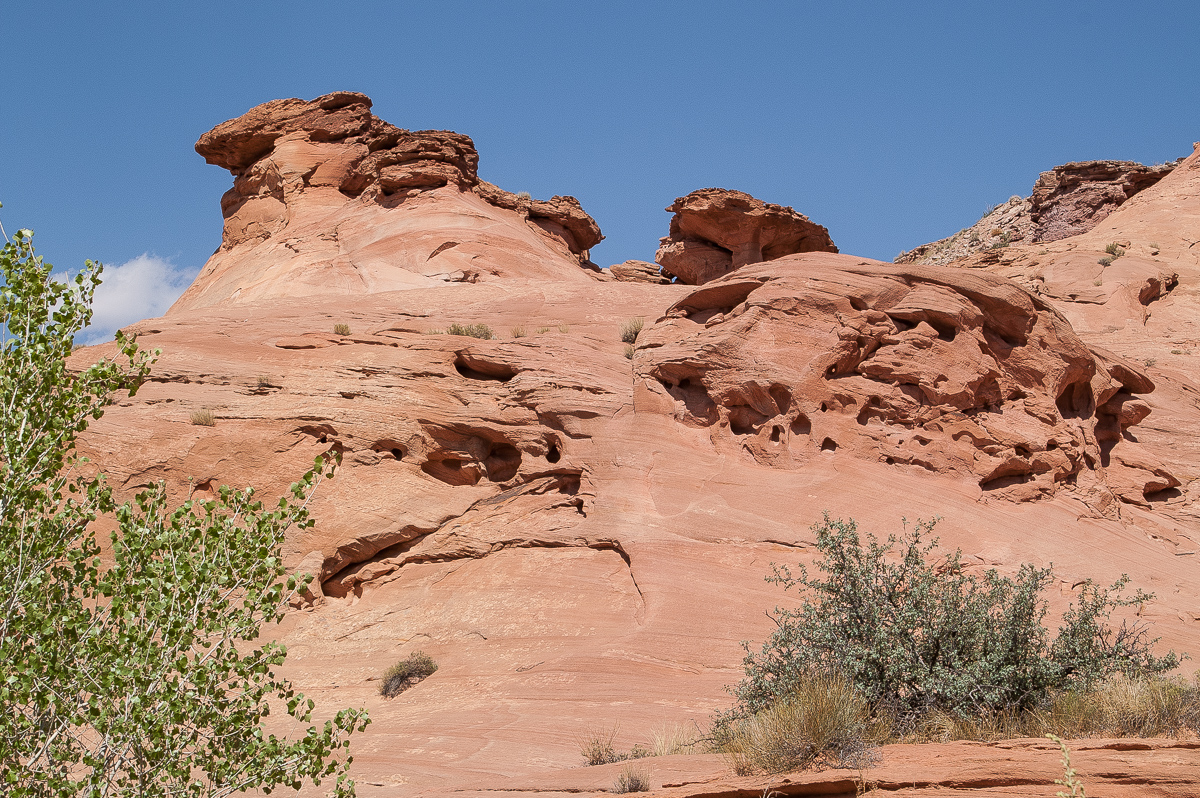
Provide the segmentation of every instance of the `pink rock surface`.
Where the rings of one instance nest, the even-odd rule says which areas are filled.
[[[1022,563],[1056,567],[1052,612],[1061,612],[1087,577],[1110,584],[1123,574],[1158,597],[1137,610],[1167,647],[1200,653],[1200,588],[1195,580],[1200,419],[1195,367],[1186,355],[1147,366],[1148,354],[1199,343],[1200,251],[1186,242],[1200,226],[1200,176],[1194,158],[1114,212],[1089,234],[1053,243],[1047,257],[1017,247],[971,271],[896,266],[818,251],[749,264],[701,286],[617,281],[591,271],[583,254],[590,230],[568,200],[548,203],[571,240],[538,224],[531,200],[466,190],[451,180],[393,203],[348,198],[336,187],[289,182],[292,165],[334,163],[364,122],[361,95],[336,95],[336,109],[284,100],[213,137],[214,156],[248,173],[268,160],[297,197],[281,201],[284,226],[262,238],[231,235],[191,289],[166,317],[133,325],[144,345],[164,351],[151,381],[92,426],[81,445],[123,495],[162,478],[175,498],[232,483],[279,495],[321,452],[340,451],[343,465],[312,502],[315,528],[288,536],[287,564],[319,575],[314,596],[269,633],[290,647],[284,671],[329,714],[343,706],[367,706],[375,722],[355,743],[353,772],[362,796],[446,795],[502,789],[550,794],[605,789],[615,772],[583,768],[577,742],[588,729],[619,725],[617,744],[626,749],[666,722],[704,726],[740,676],[741,640],[760,641],[772,628],[763,610],[791,600],[763,580],[773,562],[812,562],[812,525],[828,510],[882,536],[910,519],[941,517],[937,533],[972,566],[1014,574]],[[1011,747],[957,745],[886,754],[878,773],[890,791],[975,790],[977,794],[1050,795],[1055,752],[1014,743]],[[1102,305],[1032,291],[1054,266],[1120,236],[1149,264],[1132,270]],[[649,764],[678,795],[761,795],[764,787],[797,794],[845,787],[845,775],[733,780],[717,758],[674,758]],[[1195,772],[1167,779],[1194,750],[1164,741],[1139,752],[1079,754],[1106,774],[1127,766],[1148,791],[1194,790]],[[417,649],[432,654],[440,670],[393,700],[377,694],[383,669]],[[1143,306],[1142,273],[1179,274],[1174,288]],[[620,324],[635,316],[647,319],[631,361],[625,357]],[[494,341],[439,333],[454,324],[490,326]],[[107,344],[75,353],[79,365],[112,350]],[[211,409],[215,427],[192,426],[190,413]],[[1103,776],[1115,795],[1130,781]]]

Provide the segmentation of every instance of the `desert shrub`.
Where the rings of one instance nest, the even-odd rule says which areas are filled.
[[[1112,242],[1106,246],[1104,251],[1115,259],[1125,255],[1125,249],[1121,247],[1118,243]]]
[[[644,326],[644,319],[640,318],[633,318],[622,323],[620,330],[620,340],[629,345],[635,344],[638,336]]]
[[[724,753],[734,771],[740,775],[756,773],[776,773],[799,770],[818,764],[830,767],[864,767],[872,762],[874,744],[887,736],[887,732],[873,716],[872,708],[860,692],[846,678],[831,674],[811,674],[796,680],[789,694],[754,715],[733,721],[717,729],[718,748]]]
[[[1101,265],[1106,267],[1111,266],[1114,261],[1114,258],[1110,256],[1106,256],[1099,258],[1097,262]]]
[[[524,326],[516,326],[511,329],[510,333],[512,338],[521,338],[526,336],[526,331]]]
[[[1048,608],[1043,592],[1052,579],[1052,570],[1023,565],[1013,579],[989,570],[978,576],[966,573],[959,552],[937,552],[937,539],[927,540],[937,521],[919,522],[882,542],[870,535],[861,541],[855,522],[826,518],[813,527],[820,556],[815,567],[825,577],[811,576],[803,566],[795,577],[786,566],[776,566],[768,581],[803,591],[803,603],[796,609],[777,608],[772,615],[777,627],[757,654],[748,651],[743,663],[747,677],[733,689],[738,705],[718,721],[718,725],[747,718],[788,700],[816,673],[843,675],[873,707],[891,714],[899,728],[910,728],[933,709],[964,718],[1003,711],[1022,712],[1046,703],[1054,692],[1086,690],[1116,675],[1149,676],[1173,669],[1180,661],[1173,652],[1157,658],[1144,624],[1124,622],[1115,629],[1108,623],[1111,611],[1153,598],[1140,590],[1126,597],[1127,577],[1107,588],[1085,581],[1077,601],[1068,608],[1053,641],[1043,623]]]
[[[479,324],[461,325],[456,323],[449,326],[447,330],[447,334],[465,336],[486,340],[490,340],[494,337],[493,332],[489,326],[485,324]]]
[[[530,192],[526,191],[522,191],[515,194],[519,199],[528,200],[532,199]]]
[[[579,741],[580,752],[588,766],[606,764],[626,760],[629,756],[616,750],[614,743],[619,727],[615,726],[605,729],[588,729]]]
[[[623,353],[625,358],[632,360],[636,352],[635,347],[631,344],[625,344]]]
[[[991,245],[988,249],[995,250],[1008,247],[1011,242],[1012,237],[1011,232],[1006,230],[1002,232],[997,241]]]
[[[205,408],[201,408],[192,412],[190,416],[190,421],[192,425],[206,426],[210,427],[215,426],[215,419],[211,411]]]
[[[570,332],[570,326],[565,323],[558,325],[559,332],[565,334]]]
[[[333,326],[334,334],[342,336],[347,336],[351,334],[351,331],[349,325],[344,323],[338,323]]]
[[[550,328],[548,327],[540,327],[536,329],[536,333],[540,335],[549,332]]]
[[[611,793],[620,794],[638,792],[646,792],[651,789],[649,775],[643,770],[633,765],[629,765],[622,770],[615,781]]]
[[[384,673],[380,686],[380,692],[384,697],[391,698],[410,688],[420,681],[436,672],[438,668],[437,664],[426,654],[418,651],[411,654],[405,659],[393,665]]]

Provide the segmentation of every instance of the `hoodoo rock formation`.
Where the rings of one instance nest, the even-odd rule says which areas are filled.
[[[559,195],[546,202],[507,192],[477,177],[478,155],[470,138],[450,131],[404,131],[372,115],[370,98],[357,93],[339,91],[308,102],[295,99],[270,101],[207,132],[196,145],[197,153],[234,174],[234,185],[220,201],[225,221],[222,245],[172,309],[179,310],[230,302],[246,303],[267,297],[373,293],[450,282],[475,282],[504,276],[585,280],[596,279],[598,270],[588,259],[588,251],[603,238],[598,226],[573,197]],[[286,274],[277,266],[286,260]]]
[[[311,595],[270,632],[289,646],[282,672],[327,710],[366,705],[374,722],[355,744],[354,774],[361,797],[591,792],[611,785],[617,765],[582,768],[577,740],[589,729],[620,727],[615,744],[625,750],[669,722],[702,729],[741,675],[741,640],[761,641],[772,628],[763,610],[791,600],[763,580],[773,563],[812,563],[813,525],[826,511],[882,536],[899,529],[900,519],[941,517],[936,533],[972,569],[1054,565],[1053,613],[1061,611],[1089,578],[1108,585],[1122,576],[1157,596],[1136,609],[1164,646],[1199,655],[1200,457],[1200,246],[1200,151],[1083,234],[1031,248],[1016,244],[960,261],[961,268],[892,265],[838,254],[826,231],[797,213],[738,193],[707,189],[679,199],[659,261],[674,283],[642,261],[596,271],[588,256],[601,232],[571,197],[540,202],[479,181],[471,139],[453,132],[406,132],[372,116],[366,96],[340,92],[311,101],[268,102],[202,136],[197,150],[233,173],[222,246],[168,315],[127,329],[163,352],[150,382],[109,409],[79,444],[120,493],[163,479],[175,499],[253,483],[263,497],[282,493],[319,453],[342,454],[338,476],[320,486],[311,506],[315,527],[289,534],[283,552],[289,567],[317,575]],[[1021,742],[884,749],[878,779],[911,795],[1051,794],[1059,760],[1053,747]],[[652,785],[670,795],[853,794],[848,774],[738,780],[715,755],[650,759]],[[1078,760],[1107,774],[1088,785],[1197,792],[1189,741],[1155,741],[1136,752],[1097,745]],[[437,660],[438,672],[393,700],[378,695],[378,678],[388,666],[419,649]],[[112,352],[111,343],[74,353],[79,366]],[[645,320],[631,352],[621,340],[629,319]],[[1128,253],[1104,267],[1096,262],[1111,241]],[[201,407],[216,417],[213,427],[188,423]]]
[[[744,192],[713,188],[698,190],[676,200],[667,210],[674,213],[670,225],[670,235],[662,239],[656,257],[664,273],[686,284],[699,285],[720,277],[739,267],[802,252],[838,252],[827,230],[791,208],[761,201]]]

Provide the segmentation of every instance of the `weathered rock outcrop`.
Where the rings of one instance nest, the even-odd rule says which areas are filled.
[[[677,200],[665,210],[673,212],[669,236],[662,239],[656,258],[665,273],[686,284],[699,285],[718,278],[739,267],[802,252],[838,252],[827,231],[790,207],[766,203],[743,192],[716,188],[699,189]]]
[[[728,707],[745,640],[761,640],[772,628],[762,611],[787,599],[764,580],[772,563],[813,563],[813,525],[826,511],[886,536],[903,518],[942,518],[936,532],[966,565],[1012,573],[1024,563],[1055,566],[1052,612],[1062,611],[1086,578],[1107,585],[1125,574],[1158,597],[1136,609],[1166,648],[1200,651],[1200,391],[1194,366],[1181,354],[1173,371],[1150,367],[1141,353],[1150,347],[1200,347],[1200,161],[1189,161],[1086,234],[1047,245],[1048,257],[1015,245],[987,255],[1023,252],[1021,285],[976,262],[977,270],[893,266],[820,251],[781,256],[794,213],[712,199],[732,216],[715,227],[687,227],[684,246],[743,260],[735,274],[702,274],[703,285],[655,284],[652,264],[594,272],[584,255],[600,234],[588,216],[565,197],[542,203],[477,182],[469,140],[456,134],[408,134],[372,151],[384,130],[361,95],[277,102],[224,125],[203,141],[210,155],[237,173],[224,246],[166,318],[132,325],[144,344],[165,353],[135,397],[122,397],[80,442],[81,452],[102,465],[119,496],[163,479],[173,499],[211,496],[223,483],[281,495],[317,454],[342,455],[336,479],[321,484],[310,506],[316,526],[287,535],[283,554],[289,567],[318,576],[310,597],[269,632],[289,647],[282,672],[326,709],[366,706],[375,722],[356,742],[353,774],[361,797],[472,795],[475,790],[581,791],[611,785],[612,771],[583,769],[576,740],[587,730],[620,725],[622,749],[669,722],[704,728],[712,712]],[[1075,257],[1096,261],[1098,241],[1130,240],[1131,252],[1118,260],[1178,269],[1180,284],[1119,330],[1106,322],[1082,338],[1057,308],[1084,306],[1051,297]],[[992,760],[1000,746],[924,749],[946,757],[929,766],[926,786],[957,791],[963,784],[1049,791],[1057,757],[1048,749],[999,755],[1023,776]],[[807,793],[854,787],[846,778],[730,779],[716,757],[652,766],[677,795],[761,795],[764,788]],[[1094,783],[1167,789],[1195,780],[1172,767],[1181,745],[1164,742],[1130,758],[1131,774]],[[438,672],[394,700],[378,695],[378,675],[415,649],[434,657]],[[884,756],[879,780],[894,788],[935,760]],[[1116,753],[1081,755],[1080,762],[1123,775]],[[621,326],[633,317],[647,323],[627,354]],[[112,351],[111,345],[76,352],[80,366]],[[192,426],[189,416],[204,408],[215,426]],[[466,326],[493,339],[445,334]]]
[[[746,452],[766,466],[789,468],[835,450],[889,464],[911,464],[938,473],[971,476],[986,493],[1022,500],[1052,495],[1063,486],[1084,493],[1091,505],[1106,508],[1109,486],[1124,500],[1144,504],[1147,496],[1180,484],[1149,456],[1114,458],[1113,447],[1137,448],[1121,441],[1126,430],[1145,417],[1148,408],[1136,395],[1152,392],[1154,384],[1135,366],[1112,355],[1096,356],[1074,333],[1064,318],[1044,301],[1008,283],[957,270],[889,266],[837,255],[811,254],[783,258],[710,282],[668,308],[665,319],[639,335],[637,370],[674,403],[676,417],[685,424],[710,428],[715,443]]]
[[[1136,162],[1107,160],[1068,163],[1041,174],[1035,184],[1030,199],[1030,219],[1037,226],[1033,240],[1037,242],[1054,241],[1087,232],[1134,195],[1158,182],[1175,168],[1178,162],[1148,166]]]
[[[1093,228],[1110,213],[1139,192],[1154,185],[1178,165],[1179,161],[1151,166],[1128,161],[1090,161],[1068,163],[1041,174],[1035,183],[1030,198],[1015,196],[992,209],[974,225],[944,239],[919,246],[900,254],[894,261],[898,263],[929,265],[944,265],[983,251],[1003,249],[1011,244],[1050,242],[1081,234]]]
[[[657,264],[636,260],[628,260],[620,264],[615,264],[609,267],[609,271],[613,278],[619,281],[630,282],[643,282],[655,284],[668,284],[672,281],[668,276],[664,275]]]
[[[470,137],[449,131],[408,131],[373,116],[369,97],[341,91],[309,101],[294,99],[268,101],[202,135],[195,148],[207,161],[230,170],[236,179],[220,202],[225,220],[222,244],[173,309],[195,308],[232,301],[241,303],[281,297],[336,293],[363,294],[450,282],[473,282],[505,276],[555,280],[593,280],[598,270],[588,259],[589,249],[603,238],[598,226],[573,197],[557,195],[547,202],[512,194],[478,178],[478,155]]]

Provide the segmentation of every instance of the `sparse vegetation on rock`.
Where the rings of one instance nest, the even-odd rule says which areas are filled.
[[[644,326],[644,319],[640,318],[634,318],[625,321],[621,326],[620,335],[621,342],[631,345],[636,344],[637,338]]]
[[[351,330],[348,324],[344,323],[338,323],[333,326],[334,334],[341,336],[348,336],[351,334]]]
[[[383,675],[380,686],[380,692],[384,697],[391,698],[414,686],[437,671],[438,667],[431,657],[423,652],[418,651],[411,654],[405,659],[391,666]]]
[[[1127,595],[1125,577],[1107,588],[1085,581],[1053,640],[1043,624],[1048,609],[1044,594],[1053,572],[1024,564],[1013,579],[991,570],[977,576],[966,571],[959,552],[940,551],[931,535],[936,522],[918,522],[881,542],[871,534],[862,539],[854,522],[827,518],[813,527],[820,556],[813,576],[802,566],[796,576],[785,566],[776,566],[768,581],[801,591],[802,604],[795,609],[777,608],[772,614],[777,627],[758,653],[748,653],[744,661],[746,677],[733,691],[738,705],[717,724],[728,725],[786,704],[815,677],[843,678],[899,733],[915,728],[933,711],[969,718],[998,713],[1025,713],[1049,706],[1053,696],[1090,691],[1117,677],[1150,678],[1175,668],[1180,660],[1174,653],[1157,656],[1145,624],[1125,621],[1115,628],[1109,623],[1112,611],[1144,603],[1153,597],[1139,590]]]
[[[190,416],[190,423],[193,425],[210,427],[215,426],[215,419],[213,413],[208,408],[201,408],[192,412]]]
[[[615,781],[611,793],[621,794],[650,791],[651,787],[649,777],[645,770],[634,765],[629,765],[622,770]]]
[[[451,335],[457,335],[471,337],[486,340],[494,338],[493,332],[489,326],[481,323],[477,324],[461,325],[456,323],[450,325],[445,332]]]

